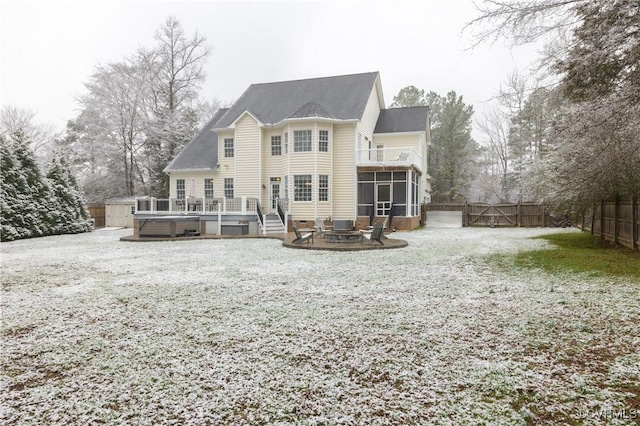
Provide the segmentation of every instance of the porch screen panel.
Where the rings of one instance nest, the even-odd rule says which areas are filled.
[[[393,186],[393,214],[397,216],[406,216],[407,210],[407,189],[406,182],[398,182],[394,181]]]
[[[416,173],[412,171],[411,175],[412,185],[412,215],[416,217],[419,213],[418,192],[418,177]]]
[[[374,193],[375,187],[373,182],[358,182],[358,216],[369,216],[373,208],[374,200]]]

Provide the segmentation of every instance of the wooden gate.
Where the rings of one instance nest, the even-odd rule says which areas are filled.
[[[517,227],[517,212],[514,205],[504,205],[467,205],[467,226],[483,226],[496,227],[500,226]]]
[[[472,227],[545,227],[549,225],[549,214],[541,205],[534,203],[500,204],[493,204],[476,203],[472,204],[426,204],[427,211],[462,211],[462,225]]]

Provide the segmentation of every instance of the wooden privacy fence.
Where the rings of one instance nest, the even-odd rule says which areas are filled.
[[[92,205],[88,206],[88,210],[89,214],[94,221],[94,227],[96,228],[105,227],[105,205],[104,204],[100,205]]]
[[[466,203],[460,203],[456,204],[425,204],[427,211],[462,211],[462,225],[472,227],[544,227],[555,224],[553,220],[550,216],[548,211],[542,206],[536,203],[506,203],[502,204]]]
[[[640,238],[639,234],[640,224],[640,202],[636,197],[629,200],[602,201],[588,212],[583,213],[580,224],[579,225],[583,231],[588,231],[604,240],[608,241],[636,250],[640,247]]]

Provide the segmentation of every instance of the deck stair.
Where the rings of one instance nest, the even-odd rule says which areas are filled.
[[[274,233],[284,233],[285,231],[283,226],[277,214],[267,214],[265,217],[265,228],[267,234]]]

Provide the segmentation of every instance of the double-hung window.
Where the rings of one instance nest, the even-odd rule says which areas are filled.
[[[282,153],[282,145],[281,136],[271,136],[271,155],[274,156],[280,156]]]
[[[177,179],[176,182],[176,198],[179,199],[185,199],[185,194],[186,196],[185,189],[185,179]]]
[[[329,140],[329,131],[327,130],[319,130],[318,141],[318,151],[321,152],[328,152]]]
[[[311,130],[304,130],[302,131],[294,131],[294,152],[306,152],[312,150],[312,134]]]
[[[312,201],[312,182],[311,175],[294,175],[294,201]]]
[[[234,179],[232,178],[225,178],[224,181],[224,194],[225,198],[234,198]]]
[[[214,179],[212,178],[208,178],[204,179],[204,192],[205,198],[209,199],[214,198]]]
[[[284,134],[284,153],[287,154],[288,154],[288,132]]]
[[[224,141],[224,157],[229,158],[235,157],[234,156],[234,139],[232,138],[225,138]]]
[[[329,187],[329,176],[327,175],[319,175],[318,178],[318,201],[328,201]]]

